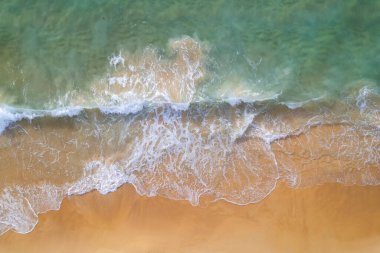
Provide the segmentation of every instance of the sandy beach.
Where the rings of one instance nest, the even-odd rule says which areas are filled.
[[[158,197],[151,198],[138,196],[131,186],[123,186],[113,193],[102,195],[97,192],[93,192],[80,196],[74,196],[65,199],[59,211],[51,211],[40,215],[40,221],[32,232],[26,235],[9,232],[0,237],[0,251],[9,253],[18,252],[42,253],[47,252],[91,252],[102,253],[131,252],[135,253],[160,252],[367,252],[380,252],[380,204],[378,200],[380,187],[345,186],[334,184],[298,189],[292,189],[280,184],[269,197],[259,203],[242,206],[234,205],[223,201],[219,201],[194,207],[184,201],[176,201]]]
[[[275,182],[274,190],[264,199],[259,198],[257,203],[245,205],[234,204],[221,200],[215,200],[215,196],[203,195],[198,206],[192,206],[189,201],[175,200],[159,196],[149,197],[139,195],[131,184],[125,184],[115,191],[104,195],[94,191],[81,195],[72,195],[65,197],[58,211],[50,211],[38,215],[39,220],[36,226],[30,233],[24,234],[8,231],[0,237],[0,253],[46,253],[51,252],[90,253],[161,253],[258,252],[262,253],[329,252],[380,252],[380,203],[378,199],[380,192],[380,186],[354,186],[353,182],[370,183],[378,177],[378,164],[366,162],[356,158],[376,151],[377,139],[373,140],[373,149],[366,145],[366,137],[344,125],[323,125],[310,128],[307,134],[295,135],[272,143],[271,149],[276,156],[280,179]],[[260,186],[271,187],[266,182],[276,179],[270,172],[275,171],[261,140],[253,139],[240,140],[237,144],[250,154],[249,158],[264,165],[259,171],[264,177],[251,179]],[[30,138],[32,144],[42,138],[34,128],[25,126],[29,134],[16,136],[25,146],[29,143],[22,138]],[[34,166],[37,172],[29,171],[34,177],[23,177],[31,182],[41,180],[40,176],[47,176],[42,167]],[[50,146],[59,145],[63,138],[69,140],[71,135],[62,130],[55,138],[50,138]],[[12,158],[12,149],[4,149],[4,154],[10,159],[8,165],[19,160]],[[45,196],[29,195],[32,201],[46,203]],[[245,173],[247,167],[237,159],[236,170]],[[352,185],[325,182],[338,181]],[[61,156],[71,150],[69,145],[68,151],[62,150]],[[114,153],[115,159],[124,152]],[[7,173],[8,180],[12,179],[12,174]],[[57,167],[66,163],[56,163]],[[294,185],[289,187],[285,182]],[[160,168],[164,168],[165,160]],[[323,144],[329,142],[329,147]],[[350,130],[351,136],[346,134]],[[14,178],[19,179],[15,173]]]
[[[380,48],[379,25],[380,1],[250,0],[233,1],[143,0],[66,0],[0,1],[0,253],[380,253]]]

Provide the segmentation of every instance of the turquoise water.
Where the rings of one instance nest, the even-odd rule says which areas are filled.
[[[244,89],[257,95],[251,98],[268,98],[278,95],[280,100],[295,102],[326,96],[340,97],[343,91],[352,87],[367,85],[379,87],[380,79],[380,16],[380,3],[375,1],[217,1],[55,1],[40,0],[26,3],[22,1],[1,1],[0,6],[0,76],[1,102],[10,105],[35,108],[53,108],[58,106],[57,101],[69,91],[89,89],[93,82],[102,78],[109,72],[109,57],[120,52],[138,53],[147,47],[154,47],[164,56],[169,41],[186,35],[208,44],[209,51],[207,55],[209,62],[207,68],[213,77],[203,83],[197,92],[209,99],[219,99],[222,93],[217,91],[228,81],[228,91],[233,93],[234,88],[244,82]]]

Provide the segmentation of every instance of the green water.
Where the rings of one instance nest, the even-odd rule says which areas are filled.
[[[300,1],[284,0],[217,1],[191,0],[162,1],[72,0],[49,0],[27,1],[0,1],[0,103],[33,108],[42,108],[60,106],[53,103],[69,91],[88,89],[92,82],[105,76],[109,69],[109,57],[121,51],[136,52],[150,46],[158,49],[164,54],[169,40],[187,35],[208,44],[210,49],[208,56],[210,63],[208,67],[214,78],[204,82],[198,91],[211,100],[219,97],[218,89],[227,81],[231,91],[242,82],[254,93],[268,97],[281,94],[278,99],[284,101],[301,101],[322,96],[341,97],[342,92],[353,86],[371,85],[378,88],[380,81],[380,1],[361,1],[357,0],[327,1],[304,0]]]

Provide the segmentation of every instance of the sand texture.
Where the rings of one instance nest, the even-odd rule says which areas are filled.
[[[137,195],[132,187],[124,186],[117,191],[104,196],[95,191],[82,196],[76,196],[65,199],[60,210],[40,215],[40,221],[33,232],[25,235],[8,232],[0,238],[0,251],[9,253],[18,252],[40,253],[49,252],[94,252],[98,253],[137,252],[276,252],[380,252],[380,204],[378,200],[380,187],[369,187],[345,186],[334,184],[293,190],[282,184],[266,199],[256,204],[241,206],[219,201],[194,207],[187,202],[170,200],[160,197],[148,198]]]

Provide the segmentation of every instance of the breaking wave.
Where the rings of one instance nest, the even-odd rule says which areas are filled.
[[[234,97],[212,101],[205,98],[199,88],[208,78],[206,54],[208,46],[188,37],[169,42],[169,53],[164,57],[154,49],[148,47],[140,54],[119,54],[110,59],[111,74],[92,85],[88,91],[69,94],[58,104],[63,106],[44,110],[23,109],[6,106],[0,107],[0,160],[0,234],[12,229],[20,233],[26,233],[32,230],[38,221],[38,214],[48,210],[57,209],[65,196],[97,190],[103,194],[114,191],[125,183],[132,184],[139,194],[149,196],[164,196],[174,199],[188,200],[192,205],[198,205],[204,196],[209,200],[221,199],[240,205],[259,202],[272,192],[278,181],[283,181],[292,187],[303,187],[329,182],[336,182],[345,184],[376,185],[380,184],[380,97],[376,89],[369,85],[347,92],[342,100],[332,100],[324,97],[296,104],[280,101],[277,96],[256,100]]]

